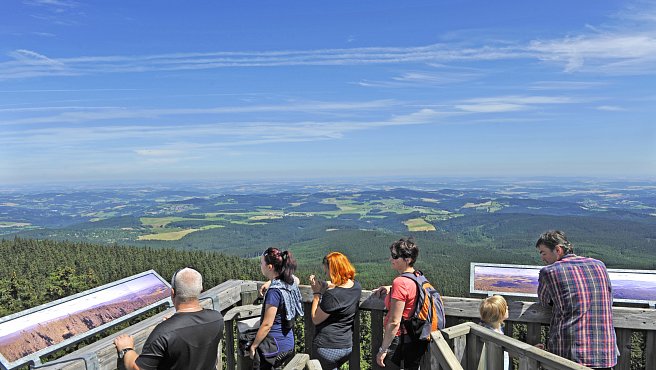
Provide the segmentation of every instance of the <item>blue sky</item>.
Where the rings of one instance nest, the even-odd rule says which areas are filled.
[[[195,2],[151,1],[5,0],[0,3],[0,184],[93,181],[172,181],[237,179],[428,176],[471,177],[535,176],[656,177],[656,6],[649,2],[583,1],[410,1],[217,1]]]

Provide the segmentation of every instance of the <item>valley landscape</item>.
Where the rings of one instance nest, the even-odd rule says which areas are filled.
[[[187,250],[218,251],[246,258],[258,256],[268,246],[290,248],[299,258],[301,271],[309,273],[317,269],[322,256],[330,250],[341,250],[353,259],[364,283],[372,287],[392,277],[392,270],[386,268],[389,242],[400,237],[414,236],[422,248],[418,266],[430,274],[436,275],[448,294],[467,294],[469,262],[526,264],[541,265],[533,244],[539,234],[548,229],[564,229],[574,242],[577,253],[603,259],[610,268],[656,269],[656,253],[656,185],[648,182],[613,182],[573,180],[551,182],[536,180],[503,180],[418,180],[411,183],[347,184],[324,185],[296,184],[217,186],[144,187],[71,191],[29,192],[5,191],[0,196],[0,221],[6,226],[0,229],[5,238],[21,237]]]

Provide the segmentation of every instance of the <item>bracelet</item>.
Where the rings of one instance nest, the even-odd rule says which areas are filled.
[[[389,351],[389,346],[387,349],[383,349],[383,347],[379,347],[379,349],[378,353],[388,353]]]
[[[322,295],[322,293],[320,292],[313,292],[313,295]]]

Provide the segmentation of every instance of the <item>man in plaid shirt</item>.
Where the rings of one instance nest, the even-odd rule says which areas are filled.
[[[585,366],[597,369],[610,369],[617,364],[616,336],[613,325],[611,284],[604,264],[598,260],[574,255],[572,246],[562,231],[548,231],[540,236],[536,244],[542,259],[548,265],[540,270],[539,278],[538,295],[541,304],[552,308],[552,316],[548,342],[548,350],[557,355],[571,360]]]

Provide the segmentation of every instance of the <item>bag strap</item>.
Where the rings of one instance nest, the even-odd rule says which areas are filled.
[[[419,300],[419,295],[421,294],[419,290],[423,288],[420,283],[419,284],[417,272],[419,276],[423,276],[423,273],[419,270],[415,270],[415,272],[414,273],[406,272],[402,273],[400,276],[407,278],[415,282],[416,288],[417,288],[414,305],[413,311],[412,311],[414,316],[415,315],[417,311]],[[403,315],[401,319],[403,322]]]

